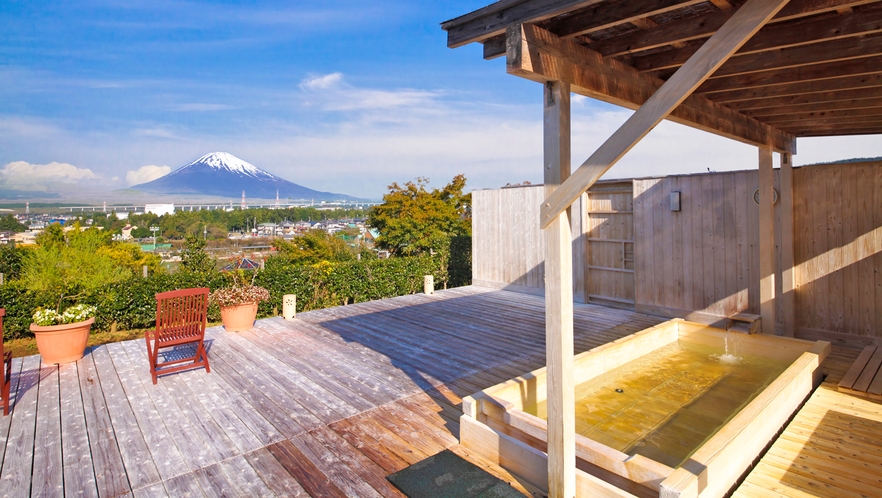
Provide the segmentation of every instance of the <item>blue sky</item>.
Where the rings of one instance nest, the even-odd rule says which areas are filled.
[[[485,1],[374,1],[218,2],[155,0],[94,0],[67,2],[1,0],[0,5],[0,180],[7,188],[47,189],[120,188],[153,178],[213,151],[226,151],[271,172],[311,188],[379,198],[388,184],[426,175],[438,186],[461,172],[469,178],[469,188],[492,188],[523,181],[541,182],[541,85],[505,74],[504,59],[483,61],[479,44],[451,50],[439,23],[483,6]],[[665,122],[609,172],[614,178],[756,167],[754,148]],[[626,110],[576,97],[573,104],[574,166],[579,164],[630,115]],[[849,157],[882,155],[878,136],[828,140],[801,140],[796,165]]]

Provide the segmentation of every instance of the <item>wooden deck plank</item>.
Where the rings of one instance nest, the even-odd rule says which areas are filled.
[[[12,364],[10,384],[10,398],[9,405],[11,414],[17,401],[16,396],[23,362],[21,358],[14,358]],[[3,460],[5,456],[11,423],[13,416],[9,415],[0,418],[0,469],[2,469]]]
[[[164,484],[169,496],[184,498],[200,498],[205,496],[200,487],[194,475],[190,473],[174,477],[164,482]]]
[[[347,496],[292,443],[286,440],[269,446],[268,449],[284,468],[296,479],[309,495],[315,498],[343,498]]]
[[[184,455],[188,445],[195,447],[181,425],[178,414],[168,399],[158,397],[159,392],[153,385],[148,370],[146,377],[150,378],[145,385],[136,371],[139,367],[143,372],[148,368],[146,363],[132,361],[125,353],[125,346],[120,343],[106,345],[106,353],[113,364],[129,403],[132,407],[134,416],[143,435],[161,479],[165,480],[208,464],[200,460],[191,453]]]
[[[331,429],[355,448],[360,451],[373,462],[380,467],[388,474],[396,472],[408,466],[409,464],[393,452],[386,448],[384,444],[375,438],[365,433],[353,423],[347,420],[343,420],[330,425],[329,428]]]
[[[386,472],[356,448],[331,429],[324,427],[310,433],[339,459],[344,462],[365,481],[384,497],[393,498],[405,496],[385,479]]]
[[[196,470],[192,474],[199,485],[204,495],[209,498],[222,498],[236,496],[234,483],[232,483],[220,465],[216,463],[209,466]]]
[[[16,397],[15,409],[11,411],[11,420],[6,452],[0,477],[0,496],[28,495],[31,489],[33,457],[40,371],[40,356],[30,356],[23,359]]]
[[[78,362],[59,365],[60,408],[63,475],[65,496],[79,496],[85,498],[98,497],[98,491],[95,478],[94,465],[90,449],[83,400],[78,379]]]
[[[64,494],[62,451],[62,441],[58,368],[56,365],[45,365],[41,367],[36,418],[35,436],[33,456],[34,464],[31,480],[31,494],[35,496],[60,496]]]
[[[287,471],[266,448],[262,448],[246,454],[244,456],[263,482],[276,496],[297,498],[304,497],[308,497],[308,495],[302,487]]]
[[[243,456],[236,456],[220,463],[221,468],[231,483],[233,483],[237,496],[260,497],[268,497],[273,496],[272,491],[266,486],[257,473]]]
[[[356,496],[370,498],[379,498],[381,494],[362,478],[343,461],[327,448],[311,433],[305,433],[289,440],[309,461],[325,475],[347,496]]]
[[[119,435],[114,429],[108,405],[91,353],[87,352],[83,359],[77,363],[80,388],[82,393],[87,430],[98,494],[101,498],[118,496],[130,492],[131,488],[123,460],[122,453],[117,442]]]
[[[189,390],[181,381],[182,376],[190,374],[197,376],[207,374],[204,369],[161,376],[157,384],[153,385],[145,357],[141,357],[139,348],[131,340],[124,343],[108,344],[108,351],[112,353],[117,370],[127,380],[124,385],[131,383],[128,389],[145,392],[156,406],[156,412],[149,415],[167,428],[166,435],[170,434],[172,439],[159,444],[151,444],[151,450],[157,452],[157,459],[162,458],[167,450],[171,449],[175,443],[186,464],[178,467],[172,476],[192,470],[238,455],[236,447],[213,418],[213,413],[202,409]]]

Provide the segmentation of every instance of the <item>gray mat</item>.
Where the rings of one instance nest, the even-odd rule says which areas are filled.
[[[522,494],[503,481],[465,460],[449,450],[445,450],[435,455],[388,476],[387,479],[410,498],[524,498]]]

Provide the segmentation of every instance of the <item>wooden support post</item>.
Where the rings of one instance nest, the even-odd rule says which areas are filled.
[[[569,210],[564,212],[545,228],[546,250],[545,275],[546,332],[548,432],[548,468],[549,498],[571,498],[575,496],[575,416],[573,358],[574,354],[573,335],[572,235]],[[570,174],[570,84],[562,82],[547,82],[544,93],[544,174],[546,200]]]
[[[782,288],[781,303],[783,327],[783,335],[794,338],[796,326],[794,275],[793,273],[794,259],[793,194],[793,180],[792,159],[790,155],[784,152],[781,156],[780,181],[780,193],[779,197],[781,213],[781,270]]]
[[[603,144],[576,171],[552,196],[547,198],[540,210],[540,223],[544,229],[580,196],[660,122],[664,119],[689,96],[783,7],[787,4],[788,0],[749,0],[673,75]]]
[[[761,146],[759,150],[759,190],[760,194],[759,219],[759,238],[760,296],[762,323],[762,333],[774,335],[776,330],[775,307],[775,242],[774,219],[773,192],[774,174],[773,169],[773,151],[771,146]]]
[[[143,278],[147,278],[148,276],[148,267],[147,265],[143,265],[142,268],[142,274]]]

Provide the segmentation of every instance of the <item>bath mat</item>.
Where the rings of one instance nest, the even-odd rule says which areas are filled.
[[[460,457],[448,449],[386,477],[389,481],[410,498],[523,498],[524,496],[508,484]]]

